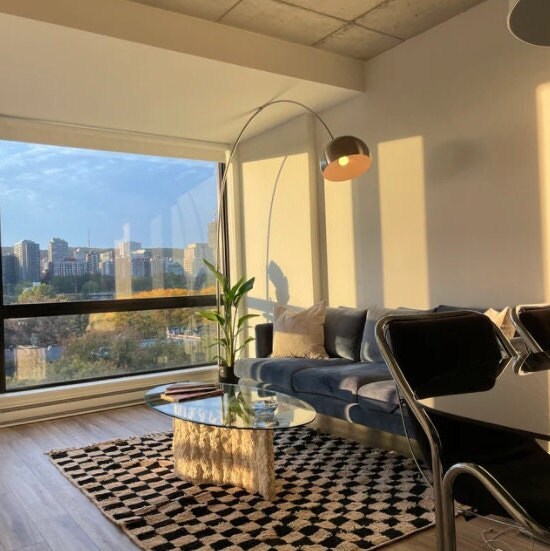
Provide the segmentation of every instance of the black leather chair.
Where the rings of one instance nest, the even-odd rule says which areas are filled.
[[[376,329],[378,343],[394,379],[403,409],[407,409],[410,435],[418,441],[425,464],[429,466],[434,492],[438,551],[455,551],[454,498],[479,514],[510,517],[544,541],[550,541],[550,456],[529,436],[427,412],[416,400],[424,398],[491,388],[506,362],[515,355],[514,349],[498,328],[483,314],[470,311],[458,312],[396,316],[388,316],[380,320]]]
[[[550,305],[519,305],[512,309],[511,318],[519,334],[525,342],[529,351],[534,352],[550,351]]]

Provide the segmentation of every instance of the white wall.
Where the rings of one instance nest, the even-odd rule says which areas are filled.
[[[331,304],[428,306],[440,304],[495,305],[550,301],[550,178],[550,48],[528,46],[514,39],[506,29],[507,1],[491,0],[367,62],[367,93],[363,96],[322,114],[335,133],[355,133],[367,142],[374,153],[374,164],[369,173],[358,180],[342,184],[326,183],[327,250],[329,299]]]
[[[318,210],[318,191],[321,187],[317,166],[314,122],[309,115],[301,115],[292,121],[245,142],[240,146],[238,161],[241,183],[241,226],[243,234],[240,272],[249,277],[256,277],[255,287],[248,297],[248,305],[251,312],[260,314],[257,323],[272,319],[273,307],[275,303],[306,307],[323,296],[320,264],[317,214]]]
[[[331,53],[285,42],[234,28],[177,14],[126,0],[47,0],[27,0],[0,0],[0,66],[3,72],[0,87],[0,114],[167,136],[203,142],[231,143],[254,108],[275,97],[289,96],[320,109],[339,103],[354,96],[355,92],[345,86],[362,86],[364,64]],[[255,123],[248,136],[268,129],[292,117],[294,113],[281,109],[267,112]],[[296,74],[305,63],[311,69],[298,77],[275,72],[281,61],[269,62],[284,55],[289,60],[286,64]],[[266,62],[260,66],[244,66],[250,56]],[[328,74],[332,77],[319,82],[305,78]],[[350,84],[342,83],[338,77],[349,73]],[[220,59],[211,57],[214,51],[220,53]],[[237,52],[243,52],[243,59],[237,59]],[[324,83],[335,76],[335,83]],[[273,52],[272,56],[262,54],[267,51]],[[205,47],[202,57],[200,43]],[[21,18],[9,12],[21,13]]]

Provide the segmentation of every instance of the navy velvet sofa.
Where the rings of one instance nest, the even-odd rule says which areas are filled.
[[[280,358],[271,358],[274,325],[270,323],[256,325],[256,358],[238,360],[236,364],[236,374],[244,384],[277,391],[300,398],[313,406],[318,413],[399,435],[404,435],[394,382],[383,360],[375,339],[375,325],[382,316],[392,312],[418,312],[410,309],[391,310],[377,307],[362,309],[342,307],[328,308],[324,327],[325,347],[330,359]],[[431,311],[437,312],[464,309],[461,307],[439,306]],[[469,308],[482,312],[480,308]]]

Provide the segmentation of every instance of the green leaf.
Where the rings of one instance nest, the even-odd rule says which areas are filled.
[[[255,278],[251,278],[250,280],[246,281],[243,282],[240,286],[238,293],[238,295],[235,300],[235,306],[239,306],[238,305],[245,294],[250,291],[253,287],[254,286]]]
[[[248,292],[253,288],[255,280],[255,276],[242,284],[240,292],[241,296]]]
[[[254,337],[248,337],[235,351],[235,355],[239,352],[246,347],[247,344],[253,341],[254,341]]]
[[[246,278],[242,277],[237,282],[230,290],[228,294],[231,298],[233,300],[237,297],[241,286]]]
[[[199,311],[198,314],[205,319],[219,324],[222,326],[225,324],[225,319],[218,312],[214,311]]]
[[[219,355],[217,355],[212,358],[212,359],[216,361],[220,360],[219,361],[219,365],[226,367],[227,365],[225,358],[224,358]]]
[[[224,275],[211,263],[207,260],[203,258],[203,261],[211,272],[212,272],[218,282],[224,293],[229,289],[229,282],[228,278]]]
[[[257,314],[247,314],[239,318],[238,323],[238,328],[241,328],[246,321],[250,319],[255,317],[259,317],[259,315]]]

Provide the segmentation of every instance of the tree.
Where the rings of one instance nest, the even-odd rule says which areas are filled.
[[[78,315],[56,316],[50,316],[20,319],[10,319],[5,321],[5,346],[16,346],[27,345],[46,346],[58,344],[62,344],[69,338],[78,338],[86,332],[88,326],[89,314],[80,314]]]
[[[152,277],[136,277],[132,278],[132,289],[133,293],[138,292],[148,291],[152,290]]]
[[[17,302],[20,304],[40,303],[47,302],[52,302],[56,301],[56,294],[54,289],[51,285],[45,284],[41,284],[36,286],[28,288],[24,288],[18,297]]]
[[[205,269],[201,268],[198,273],[196,277],[193,286],[194,291],[198,291],[204,288],[207,283],[207,273]]]
[[[89,281],[88,281],[83,284],[81,289],[83,298],[87,298],[92,294],[97,293],[100,291],[101,287],[99,283],[95,281],[91,280]]]

